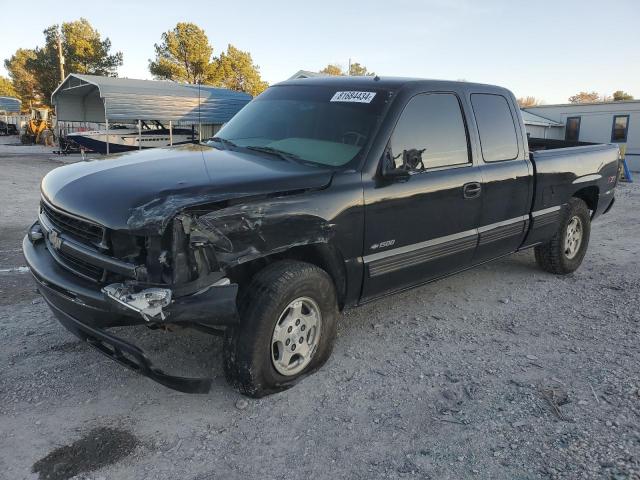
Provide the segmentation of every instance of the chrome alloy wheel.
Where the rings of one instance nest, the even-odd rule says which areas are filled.
[[[319,344],[322,322],[321,312],[316,302],[308,297],[301,297],[292,301],[284,310],[279,317],[274,329],[271,342],[271,355],[273,366],[281,375],[292,376],[302,371],[310,362]]]
[[[580,249],[583,237],[583,228],[581,220],[578,216],[573,216],[567,225],[564,246],[564,253],[567,259],[573,259]]]

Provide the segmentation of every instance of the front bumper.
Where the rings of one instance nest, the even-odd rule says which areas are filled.
[[[24,256],[39,290],[56,317],[66,329],[105,355],[129,368],[170,388],[188,393],[203,393],[209,390],[212,379],[202,378],[188,378],[169,375],[154,367],[150,359],[136,346],[106,332],[105,328],[129,325],[148,324],[140,315],[107,298],[98,285],[73,274],[58,264],[50,253],[43,239],[33,242],[26,236],[22,244]],[[239,320],[236,306],[237,284],[212,286],[202,293],[178,297],[164,310],[166,321],[153,321],[156,325],[165,323],[203,326],[235,325]]]
[[[92,327],[104,328],[117,326],[143,324],[147,323],[141,316],[111,300],[102,292],[97,284],[74,275],[58,264],[49,252],[44,239],[32,243],[26,235],[22,245],[25,259],[37,284],[38,289],[48,302],[68,314]],[[202,293],[177,297],[165,308],[166,320],[158,323],[195,323],[218,326],[238,324],[239,319],[236,306],[237,284],[230,284],[222,286],[212,286]]]
[[[54,314],[64,327],[79,338],[104,355],[132,370],[157,382],[169,388],[186,393],[206,393],[211,389],[212,378],[193,378],[170,375],[153,366],[152,362],[141,349],[130,343],[108,333],[102,329],[92,327],[78,320],[54,305],[49,303]]]

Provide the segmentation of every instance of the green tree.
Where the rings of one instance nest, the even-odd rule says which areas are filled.
[[[65,61],[65,68],[68,73],[76,73],[109,76],[117,76],[117,68],[123,64],[123,52],[110,53],[111,47],[111,42],[109,38],[102,39],[98,31],[97,32],[85,18],[79,20],[62,24],[62,42]],[[48,31],[44,31],[47,38],[47,45],[50,41]],[[56,41],[57,37],[53,36],[52,40]]]
[[[344,71],[340,65],[336,64],[329,64],[323,69],[319,72],[327,75],[338,76],[343,76],[347,75],[356,76],[375,76],[375,72],[369,72],[365,66],[359,63],[355,62],[350,65],[349,72]]]
[[[369,72],[365,66],[360,64],[361,63],[351,63],[350,68],[349,75],[354,76],[375,76],[375,72]]]
[[[15,89],[11,80],[6,77],[0,76],[0,96],[18,97],[18,95]]]
[[[345,74],[340,66],[336,64],[328,64],[325,68],[320,71],[319,73],[321,73],[334,76],[341,76],[345,75]]]
[[[66,74],[73,73],[89,74],[107,76],[117,76],[117,68],[122,65],[123,57],[121,51],[110,55],[111,42],[108,38],[102,39],[98,31],[85,19],[81,18],[80,20],[63,23],[60,29],[56,24],[44,30],[45,40],[45,46],[36,49],[35,59],[27,61],[27,65],[34,73],[38,81],[38,86],[44,102],[50,104],[51,95],[60,83],[60,75],[57,46],[59,31],[61,30],[61,37],[62,49],[65,62],[64,66]]]
[[[571,103],[593,103],[599,101],[600,97],[598,93],[594,91],[592,92],[586,92],[582,91],[575,95],[572,96],[567,100]]]
[[[116,76],[118,67],[122,65],[122,52],[111,54],[111,43],[108,38],[102,39],[98,31],[94,29],[86,19],[81,18],[80,20],[63,23],[61,27],[54,25],[44,30],[45,41],[43,47],[38,47],[34,50],[18,50],[5,64],[24,103],[30,101],[41,102],[50,105],[51,95],[60,82],[60,73],[58,53],[58,35],[61,30],[61,41],[66,73],[79,73],[112,76]]]
[[[634,99],[633,95],[631,95],[623,91],[619,90],[613,93],[613,100],[616,101],[634,100]]]
[[[58,26],[54,25],[44,30],[45,38],[45,42],[44,46],[35,48],[35,57],[27,59],[25,66],[27,70],[33,74],[36,80],[36,89],[38,97],[43,104],[50,105],[51,101],[51,95],[60,82],[60,75],[57,44]]]
[[[36,55],[35,50],[29,49],[18,49],[11,58],[5,60],[4,64],[7,71],[19,98],[22,100],[22,104],[24,108],[28,108],[32,104],[36,104],[40,103],[41,98],[38,87],[38,81],[33,71],[26,64],[35,59]]]
[[[160,45],[155,43],[156,59],[149,61],[149,70],[157,79],[165,79],[195,84],[203,82],[209,74],[211,69],[213,49],[204,31],[195,24],[179,22],[175,28],[162,34]]]
[[[253,96],[257,96],[268,87],[268,83],[262,80],[259,71],[259,67],[253,63],[250,53],[240,50],[229,43],[226,52],[222,52],[219,57],[215,59],[210,69],[209,75],[207,79],[211,84],[238,91],[245,92]]]
[[[249,52],[242,51],[231,45],[218,58],[213,57],[213,49],[204,30],[192,23],[178,23],[174,29],[162,34],[162,40],[160,44],[155,44],[156,58],[149,61],[149,70],[156,78],[189,83],[204,83],[257,95],[267,88],[268,84],[261,79],[258,66],[254,64]]]
[[[531,96],[526,96],[528,97],[523,97],[517,98],[517,102],[520,108],[524,108],[536,106],[541,104],[541,101],[535,97]]]

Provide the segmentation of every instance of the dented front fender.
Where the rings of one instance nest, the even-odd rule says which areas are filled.
[[[213,247],[220,266],[226,267],[246,262],[292,248],[296,246],[330,242],[335,233],[334,225],[329,220],[310,213],[301,208],[309,201],[305,196],[280,199],[272,199],[247,204],[237,205],[206,213],[196,212],[181,215],[179,219],[191,237],[192,243],[201,244],[208,243]]]

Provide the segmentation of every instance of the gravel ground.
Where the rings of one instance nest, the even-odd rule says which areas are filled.
[[[589,252],[581,268],[575,274],[560,278],[536,269],[532,252],[523,252],[454,277],[344,313],[334,354],[324,368],[287,392],[259,400],[245,399],[226,386],[221,372],[221,339],[186,330],[168,334],[141,328],[123,329],[118,334],[136,341],[165,368],[191,375],[211,374],[215,381],[210,395],[188,395],[166,389],[105,359],[67,333],[56,321],[35,291],[28,273],[11,270],[24,264],[19,251],[21,237],[36,215],[39,178],[57,165],[44,153],[24,155],[24,150],[0,157],[0,365],[0,478],[105,479],[323,478],[531,479],[640,478],[640,352],[638,347],[640,310],[640,184],[620,185],[614,210],[594,224]],[[115,448],[123,437],[129,448]]]

